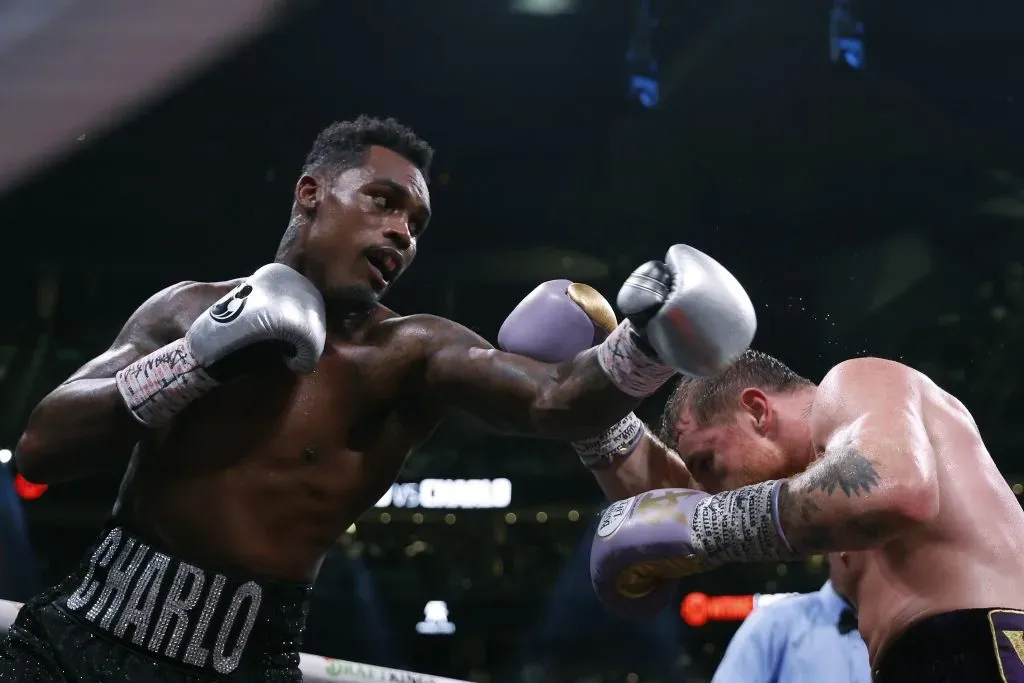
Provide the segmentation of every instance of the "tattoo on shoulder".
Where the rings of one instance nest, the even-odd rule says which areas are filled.
[[[859,542],[871,542],[881,538],[885,531],[884,523],[880,520],[866,518],[829,523],[822,519],[822,507],[812,494],[817,491],[830,495],[839,490],[847,497],[866,495],[880,485],[880,476],[874,465],[853,446],[849,445],[836,452],[830,453],[811,469],[799,490],[793,490],[788,482],[781,488],[779,496],[779,511],[783,528],[789,533],[789,541],[802,552],[825,552],[832,549],[837,539]]]
[[[830,495],[838,488],[848,497],[857,496],[868,493],[879,485],[880,478],[875,466],[852,445],[842,447],[841,451],[828,454],[808,472],[806,491],[820,490]]]

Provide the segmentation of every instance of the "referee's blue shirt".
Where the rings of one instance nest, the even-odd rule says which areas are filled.
[[[778,602],[754,610],[744,621],[729,644],[722,661],[711,683],[871,683],[871,674],[866,647],[856,627],[844,634],[839,627],[840,617],[850,607],[836,592],[829,581],[819,591],[783,599]]]

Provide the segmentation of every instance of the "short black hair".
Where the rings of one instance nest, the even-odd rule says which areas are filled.
[[[663,441],[673,447],[678,438],[675,427],[680,411],[688,404],[698,426],[705,426],[730,408],[742,390],[753,387],[776,393],[783,393],[814,386],[813,382],[801,376],[777,359],[765,353],[748,349],[739,359],[719,375],[708,378],[681,377],[669,398],[662,414],[659,435]]]
[[[369,147],[378,146],[390,149],[410,161],[426,176],[429,171],[434,152],[433,148],[410,128],[389,117],[384,119],[361,115],[354,120],[335,122],[323,129],[316,138],[304,162],[303,169],[304,174],[322,167],[331,167],[339,171],[362,164]]]

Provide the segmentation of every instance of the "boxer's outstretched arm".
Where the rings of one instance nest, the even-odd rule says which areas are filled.
[[[406,318],[407,329],[420,345],[425,364],[424,373],[426,399],[436,404],[464,409],[500,429],[569,441],[588,437],[608,427],[631,411],[641,399],[624,394],[611,382],[598,362],[596,350],[590,349],[563,363],[547,364],[494,349],[487,341],[464,327],[448,320],[426,315]]]
[[[826,444],[824,455],[803,473],[784,482],[778,496],[779,520],[790,544],[801,553],[864,549],[878,546],[908,528],[933,518],[939,510],[935,458],[921,412],[921,378],[916,372],[898,363],[872,358],[849,360],[835,367],[822,381],[812,410],[811,427],[815,443]]]
[[[130,317],[109,349],[83,366],[49,394],[35,407],[15,449],[15,457],[19,470],[27,479],[40,483],[65,481],[100,472],[127,461],[135,444],[145,433],[146,429],[130,415],[116,386],[115,372],[182,336],[188,325],[182,318],[197,316],[195,288],[206,286],[195,283],[180,283],[158,293],[142,304]]]
[[[669,448],[648,429],[643,436],[635,451],[625,457],[617,459],[608,467],[604,469],[593,470],[594,477],[607,498],[612,501],[621,500],[650,490],[669,488],[683,488],[700,490],[700,486],[694,480],[679,455]]]

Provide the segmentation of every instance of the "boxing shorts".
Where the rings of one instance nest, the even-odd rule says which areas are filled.
[[[182,560],[165,553],[122,526],[110,526],[74,573],[63,583],[25,604],[0,647],[0,681],[80,682],[221,681],[300,682],[299,647],[309,605],[310,585],[232,577]]]
[[[1024,683],[1024,611],[1004,609],[966,609],[935,615],[913,624],[883,651],[874,669],[874,682],[879,683],[1001,683]]]

